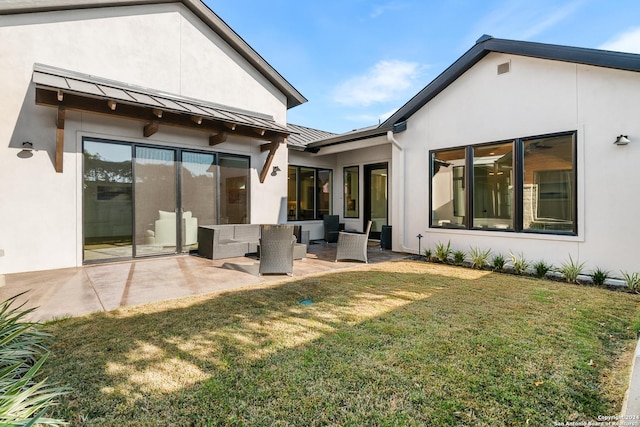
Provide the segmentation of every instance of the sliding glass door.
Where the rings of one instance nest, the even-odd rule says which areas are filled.
[[[132,177],[132,147],[128,145],[108,143],[96,141],[85,141],[84,146],[83,207],[84,229],[84,261],[97,261],[106,259],[129,258],[133,256],[132,199],[133,190]]]
[[[84,262],[131,258],[196,251],[198,226],[225,223],[247,223],[249,219],[249,202],[250,162],[248,157],[187,150],[177,148],[121,143],[85,138],[84,143],[83,215],[84,251]]]
[[[176,253],[181,246],[180,231],[181,226],[178,213],[177,186],[176,153],[174,149],[140,146],[135,147],[134,170],[135,257],[172,253]]]

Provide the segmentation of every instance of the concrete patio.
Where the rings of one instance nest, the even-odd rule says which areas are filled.
[[[100,311],[109,311],[122,307],[267,284],[284,280],[291,280],[348,268],[363,268],[366,264],[355,262],[334,262],[336,245],[317,243],[308,246],[307,259],[294,261],[293,277],[280,275],[258,276],[259,259],[252,257],[243,257],[220,260],[212,260],[190,255],[141,259],[130,261],[88,265],[83,267],[23,273],[0,276],[0,299],[4,300],[25,291],[18,301],[26,303],[25,308],[37,307],[30,320],[45,321],[63,317],[72,317]],[[369,263],[375,263],[405,258],[409,255],[380,249],[378,242],[370,241],[368,251]]]

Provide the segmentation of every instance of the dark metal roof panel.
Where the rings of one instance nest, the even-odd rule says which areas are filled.
[[[329,132],[293,124],[288,124],[288,129],[292,132],[288,139],[288,146],[295,148],[303,149],[310,143],[321,139],[336,135],[336,134]]]

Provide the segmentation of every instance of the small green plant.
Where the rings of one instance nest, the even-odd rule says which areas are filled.
[[[500,254],[498,254],[492,258],[492,266],[494,271],[501,271],[504,267],[506,261],[504,257]]]
[[[513,265],[513,268],[516,274],[525,274],[529,265],[529,261],[525,259],[523,254],[522,253],[518,256],[512,253],[510,253],[511,260]]]
[[[625,271],[621,271],[621,273],[630,291],[637,292],[640,290],[640,273],[636,272],[630,273]]]
[[[584,263],[580,263],[572,259],[571,255],[569,255],[569,261],[562,264],[559,270],[564,276],[567,282],[573,283],[577,283],[577,278],[582,272],[584,268]]]
[[[466,255],[464,251],[460,250],[457,250],[453,252],[454,263],[458,265],[460,265],[464,262]]]
[[[610,272],[606,270],[601,269],[600,267],[596,267],[591,273],[592,280],[595,286],[602,286],[604,285],[606,280],[610,277]]]
[[[424,255],[428,262],[431,259],[433,252],[431,249],[425,249],[424,251]]]
[[[472,263],[472,268],[481,269],[486,265],[487,265],[488,261],[491,251],[490,249],[483,251],[476,247],[470,247],[469,253]]]
[[[444,243],[439,242],[436,246],[435,250],[435,254],[438,260],[442,262],[447,263],[451,254],[452,251],[450,245],[450,240],[445,247]]]
[[[45,345],[50,336],[42,331],[39,323],[26,322],[24,318],[35,309],[20,311],[23,305],[17,307],[11,307],[20,294],[0,303],[0,403],[0,425],[22,426],[43,425],[63,425],[63,421],[44,417],[49,407],[55,404],[55,399],[69,391],[65,389],[48,385],[45,379],[34,379],[49,355],[49,351]]]
[[[547,263],[543,260],[540,260],[533,264],[533,268],[535,272],[536,277],[540,278],[544,278],[548,272],[552,270],[553,266]]]

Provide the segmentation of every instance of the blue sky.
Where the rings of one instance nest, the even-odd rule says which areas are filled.
[[[481,35],[486,34],[501,38],[640,53],[640,0],[574,0],[562,1],[540,0],[454,0],[442,1],[420,0],[205,0],[203,1],[310,101],[288,111],[288,122],[338,133],[375,124],[389,116],[469,49]]]

